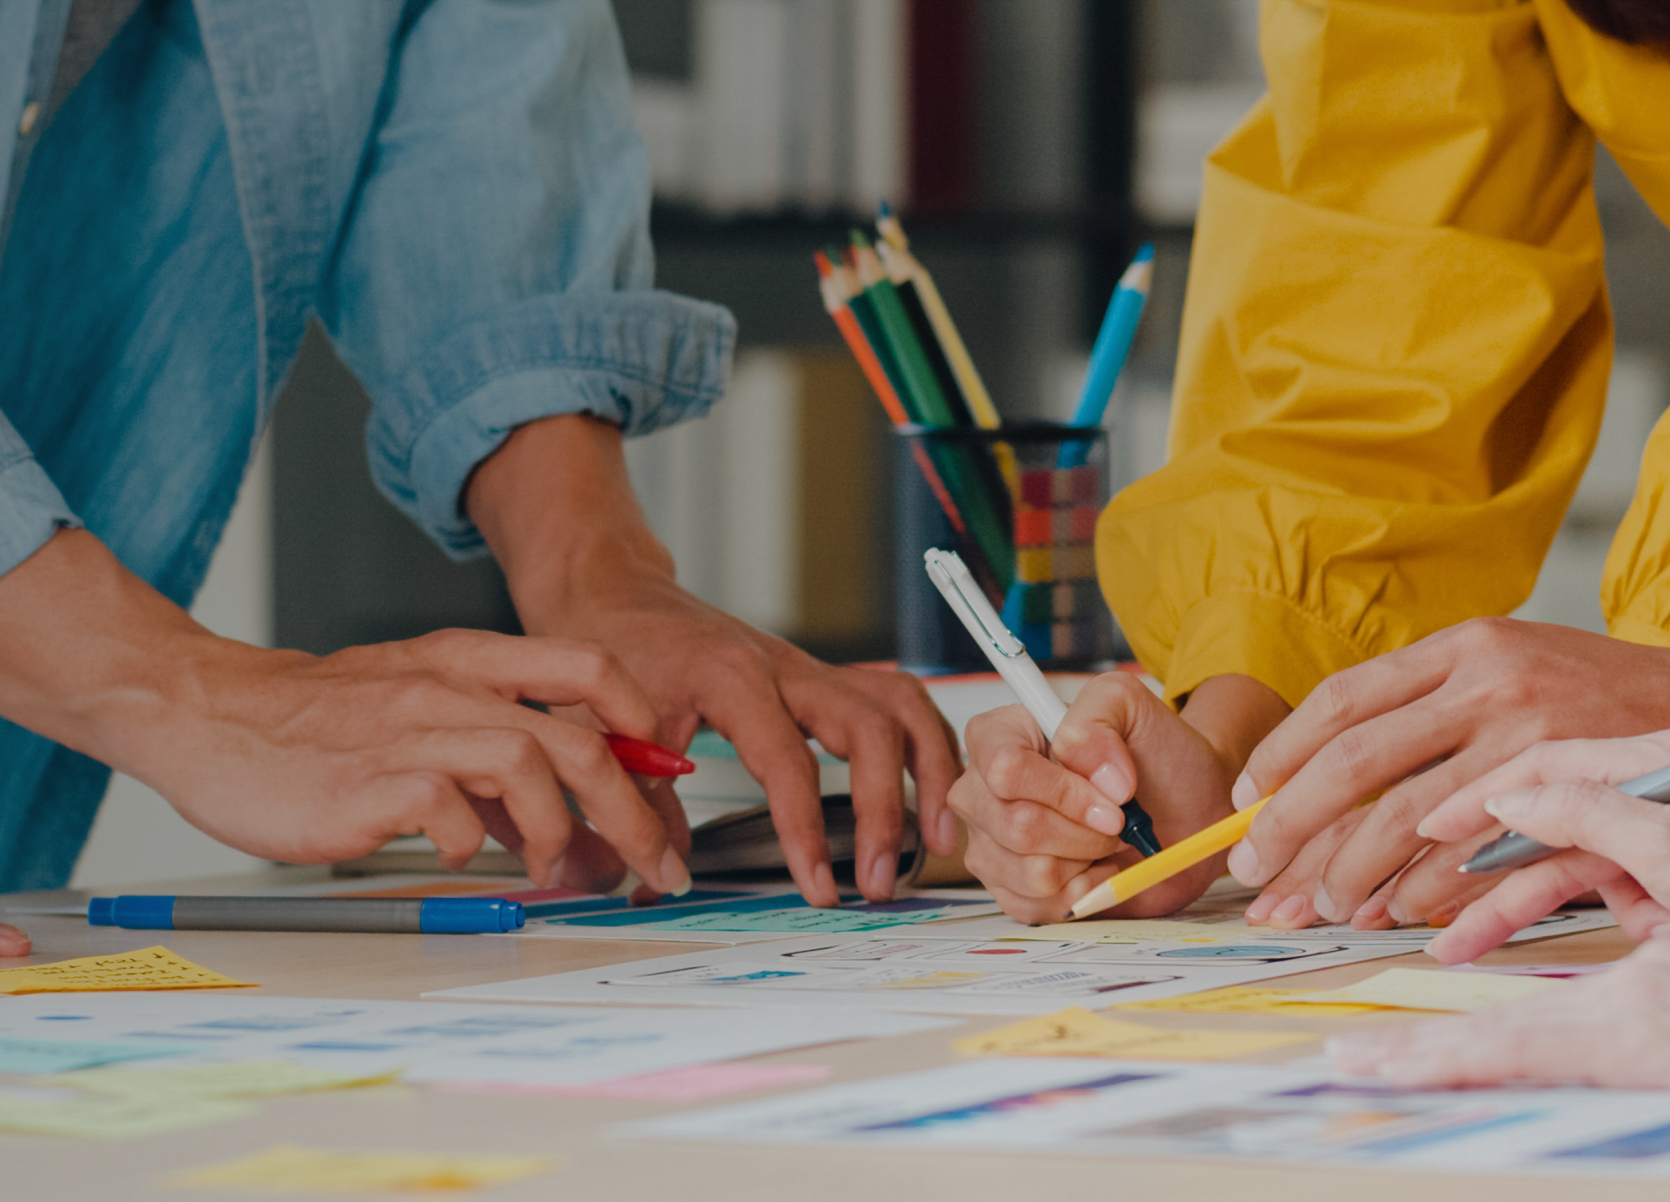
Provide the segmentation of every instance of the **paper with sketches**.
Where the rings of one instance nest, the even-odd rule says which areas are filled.
[[[1030,1019],[954,1041],[954,1049],[965,1056],[1066,1056],[1195,1061],[1223,1060],[1316,1040],[1314,1035],[1276,1032],[1170,1030],[1123,1022],[1077,1007]]]
[[[45,995],[13,999],[0,1008],[0,1035],[26,1038],[72,1031],[86,1039],[191,1044],[200,1051],[189,1057],[147,1062],[146,1070],[210,1063],[277,1061],[330,1072],[374,1076],[404,1067],[406,1081],[481,1081],[582,1084],[689,1065],[859,1038],[891,1036],[939,1027],[942,1021],[853,1010],[832,1012],[777,1008],[756,1011],[562,1008],[202,994],[100,996],[89,994],[68,998]]]
[[[168,1099],[98,1095],[68,1089],[9,1091],[0,1093],[0,1131],[13,1133],[117,1140],[149,1135],[243,1117],[256,1111],[252,1104],[242,1101],[186,1098]]]
[[[310,1193],[346,1195],[464,1191],[531,1178],[560,1168],[559,1157],[508,1157],[454,1156],[404,1151],[373,1152],[307,1148],[281,1144],[271,1149],[174,1175],[167,1182],[178,1187],[208,1189],[243,1189],[267,1193]]]
[[[1154,940],[1209,943],[1226,941],[1257,933],[1274,933],[1265,928],[1248,928],[1244,922],[1227,919],[1220,921],[1192,921],[1185,919],[1090,919],[1083,921],[1028,927],[1015,924],[1015,929],[998,937],[1028,940],[1065,940],[1110,943],[1135,943]]]
[[[248,987],[251,983],[239,981],[190,962],[160,945],[136,951],[88,957],[0,971],[0,994],[129,990],[161,990]]]
[[[1403,1009],[1470,1012],[1564,986],[1561,981],[1541,977],[1483,974],[1455,974],[1426,969],[1392,968],[1347,987],[1295,994],[1289,1001],[1301,1005],[1337,1003],[1370,1005]]]
[[[1449,966],[1443,971],[1473,973],[1483,973],[1516,976],[1530,976],[1566,979],[1606,972],[1615,967],[1615,962],[1589,964],[1490,965],[1466,964]]]
[[[774,886],[767,890],[708,890],[650,907],[633,907],[624,899],[583,898],[533,906],[525,927],[504,937],[519,938],[600,939],[737,945],[772,941],[795,935],[854,933],[900,927],[915,929],[948,920],[1000,915],[1000,909],[986,892],[965,889],[915,890],[886,903],[867,903],[859,894],[844,895],[839,909],[810,908],[792,887]]]
[[[1316,992],[1295,989],[1259,986],[1234,986],[1225,988],[1149,1001],[1123,1004],[1115,1008],[1122,1010],[1200,1013],[1301,1015],[1312,1018],[1320,1016],[1348,1016],[1383,1012],[1385,1008],[1377,1005],[1339,1003],[1292,1004],[1296,997]]]
[[[235,1099],[330,1091],[391,1083],[400,1076],[400,1069],[372,1074],[331,1071],[277,1061],[242,1061],[166,1069],[101,1068],[61,1074],[54,1082],[109,1096],[160,1099]]]
[[[116,1062],[180,1054],[192,1050],[191,1045],[103,1041],[8,1038],[0,1036],[0,1072],[23,1074],[51,1074]]]
[[[940,1068],[680,1114],[615,1129],[622,1133],[662,1139],[922,1149],[1245,1159],[1361,1168],[1496,1172],[1572,1176],[1670,1178],[1670,1092],[1562,1089],[1405,1092],[1308,1068],[1069,1059],[987,1058]]]
[[[688,1103],[741,1092],[821,1082],[833,1074],[832,1065],[730,1062],[696,1065],[577,1086],[553,1086],[464,1082],[447,1084],[439,1087],[449,1092],[513,1093],[536,1096],[558,1096],[658,1102]]]
[[[910,931],[786,940],[764,945],[722,948],[528,979],[438,991],[430,997],[480,1001],[684,1004],[730,1006],[818,1006],[951,1014],[1045,1014],[1075,1005],[1099,1008],[1118,1002],[1160,998],[1403,954],[1407,945],[1265,938],[1206,944],[1147,941],[1134,945],[1031,941],[947,941]]]

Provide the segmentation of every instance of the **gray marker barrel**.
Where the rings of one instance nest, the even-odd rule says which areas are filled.
[[[405,933],[501,933],[523,927],[525,919],[522,903],[500,899],[460,898],[430,898],[424,899],[186,896],[130,896],[92,899],[88,916],[90,924],[142,929]]]
[[[1554,855],[1563,849],[1550,847],[1520,833],[1510,831],[1477,851],[1458,871],[1470,874],[1504,871],[1530,865]],[[1670,766],[1615,786],[1620,792],[1652,802],[1670,803]]]

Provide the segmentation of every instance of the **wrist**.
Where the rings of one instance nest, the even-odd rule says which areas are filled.
[[[1180,716],[1209,742],[1224,765],[1231,780],[1240,774],[1255,748],[1292,710],[1273,689],[1252,677],[1235,674],[1207,678],[1191,693]]]
[[[649,528],[638,505],[625,466],[620,431],[604,421],[578,414],[547,418],[516,429],[475,471],[465,488],[464,505],[503,568],[514,602],[526,621],[530,613],[568,612],[605,602],[612,585],[624,580],[658,579],[671,585],[675,576],[673,559]]]

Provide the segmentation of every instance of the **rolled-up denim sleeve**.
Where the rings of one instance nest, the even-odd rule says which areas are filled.
[[[4,415],[0,413],[0,576],[10,572],[46,543],[59,529],[79,527],[81,523],[70,509],[56,486],[33,456],[28,446]]]
[[[634,435],[703,413],[722,394],[734,338],[734,320],[720,307],[653,289],[647,156],[633,122],[627,70],[608,0],[549,0],[511,5],[487,0],[438,0],[403,32],[390,68],[383,113],[368,147],[358,193],[321,299],[321,313],[344,359],[374,399],[367,447],[377,486],[456,559],[482,553],[485,544],[459,503],[468,474],[517,426],[546,416],[585,412],[615,423]]]

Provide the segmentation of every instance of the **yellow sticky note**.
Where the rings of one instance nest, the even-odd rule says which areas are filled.
[[[97,1068],[56,1074],[50,1079],[53,1085],[71,1085],[111,1096],[156,1099],[209,1099],[250,1098],[332,1090],[391,1083],[402,1070],[374,1074],[335,1072],[275,1061],[246,1061],[200,1065],[171,1069],[138,1069],[131,1071],[109,1068]]]
[[[1299,1033],[1169,1030],[1112,1020],[1079,1007],[1023,1021],[954,1042],[959,1054],[983,1056],[1097,1056],[1122,1059],[1221,1060],[1313,1040],[1316,1036]]]
[[[202,1189],[239,1188],[277,1193],[378,1194],[394,1192],[464,1190],[525,1179],[556,1170],[562,1162],[554,1157],[465,1157],[406,1152],[348,1152],[281,1145],[268,1150],[175,1175],[169,1184]]]
[[[1353,985],[1337,989],[1296,994],[1288,1001],[1302,1005],[1352,1003],[1395,1008],[1471,1012],[1547,990],[1566,986],[1566,982],[1550,978],[1473,973],[1451,973],[1435,970],[1392,968]]]
[[[226,987],[248,987],[251,983],[238,981],[184,959],[161,945],[136,951],[102,956],[94,956],[0,971],[0,994],[85,991],[190,989]]]
[[[244,1102],[209,1099],[159,1099],[109,1096],[87,1096],[66,1098],[0,1098],[0,1130],[14,1133],[104,1139],[126,1139],[239,1118],[255,1112],[255,1106]]]
[[[1131,942],[1150,940],[1203,943],[1221,942],[1247,936],[1253,932],[1242,923],[1220,924],[1158,919],[1110,919],[1051,924],[1026,929],[1024,934],[1006,934],[1002,938],[1052,941]]]
[[[1385,1010],[1384,1006],[1349,1003],[1316,1003],[1293,1005],[1294,1000],[1308,991],[1252,986],[1233,986],[1174,997],[1119,1005],[1116,1009],[1192,1013],[1271,1014],[1322,1016],[1345,1016],[1373,1013]]]
[[[872,988],[894,990],[933,989],[956,985],[981,978],[986,974],[945,970],[924,973],[923,975],[876,984]]]

